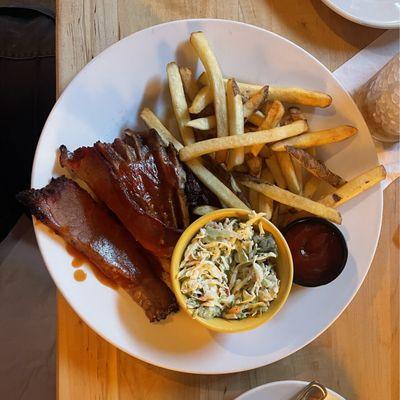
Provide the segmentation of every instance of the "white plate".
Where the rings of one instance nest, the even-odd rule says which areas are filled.
[[[400,28],[400,2],[396,0],[321,0],[330,8],[345,18],[359,24],[377,28],[387,29]]]
[[[272,382],[255,388],[251,390],[240,395],[236,400],[293,400],[296,395],[306,386],[307,386],[309,382],[299,381],[289,380],[291,381],[282,381]],[[325,400],[345,400],[344,398],[328,388],[328,395]]]
[[[336,172],[348,178],[376,165],[377,161],[376,153],[365,122],[352,100],[328,70],[314,58],[299,47],[277,35],[253,26],[225,20],[183,20],[156,26],[136,33],[113,45],[90,62],[75,78],[61,96],[49,117],[39,142],[33,167],[32,186],[36,188],[46,185],[52,175],[58,175],[61,171],[55,156],[58,145],[65,144],[70,150],[82,145],[90,145],[97,140],[112,141],[125,126],[134,127],[138,125],[138,113],[144,105],[152,108],[163,118],[169,115],[170,102],[166,82],[165,65],[172,60],[177,60],[179,64],[200,68],[187,39],[192,31],[203,30],[208,36],[226,76],[234,76],[244,81],[299,86],[328,92],[334,97],[334,105],[327,109],[317,109],[308,119],[313,130],[345,123],[356,125],[360,131],[357,136],[345,142],[326,147],[320,154]],[[60,241],[36,228],[38,243],[50,273],[64,297],[83,320],[101,336],[122,350],[149,363],[170,369],[195,373],[219,374],[251,369],[271,363],[289,355],[304,346],[320,334],[339,316],[358,290],[368,270],[376,247],[380,229],[382,208],[382,189],[376,187],[345,205],[341,210],[344,221],[342,230],[348,242],[349,256],[348,264],[339,278],[327,286],[315,288],[294,287],[287,303],[272,321],[251,332],[228,335],[211,333],[181,312],[158,324],[150,324],[139,307],[122,291],[115,291],[103,285],[88,271],[88,279],[81,283],[73,279],[71,260]]]

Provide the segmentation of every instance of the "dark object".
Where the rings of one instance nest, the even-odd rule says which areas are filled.
[[[294,266],[294,282],[303,286],[313,287],[327,284],[338,277],[346,265],[348,254],[347,244],[343,235],[335,225],[325,219],[313,217],[309,217],[294,221],[284,228],[283,235],[287,241],[292,254]]]
[[[6,236],[9,230],[13,227],[23,210],[15,199],[16,193],[29,185],[32,162],[37,141],[48,114],[54,104],[56,92],[55,84],[54,15],[51,9],[51,1],[0,1],[0,124],[1,177],[6,186],[1,192],[0,241]]]
[[[207,205],[213,206],[221,209],[221,204],[217,196],[213,193],[199,181],[189,168],[184,164],[184,168],[186,172],[186,177],[185,192],[187,200],[188,207],[191,212],[198,206]],[[192,221],[198,218],[198,215],[191,214],[191,219]]]
[[[73,181],[65,177],[61,177],[53,180],[44,188],[39,190],[32,189],[21,192],[17,196],[18,200],[27,207],[35,217],[49,227],[85,256],[109,278],[127,291],[130,295],[143,309],[151,322],[163,319],[170,313],[179,310],[174,296],[167,286],[153,273],[153,268],[142,247],[138,244],[118,221],[101,205],[93,200],[89,194]]]

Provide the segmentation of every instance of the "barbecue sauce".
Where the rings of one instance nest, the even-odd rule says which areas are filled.
[[[347,247],[343,237],[339,230],[332,224],[328,221],[317,218],[308,218],[296,221],[288,226],[284,231],[284,235],[287,241],[292,254],[294,266],[294,282],[300,285],[307,286],[318,286],[326,284],[334,280],[342,271],[347,259]]]
[[[104,285],[114,289],[118,286],[107,277],[94,265],[83,255],[81,253],[68,243],[65,245],[67,253],[72,256],[71,265],[75,268],[79,268],[84,264],[89,266],[93,273],[96,277],[98,281]],[[82,281],[86,279],[86,273],[82,271],[85,275],[84,279],[77,279],[76,273],[77,274],[79,270],[74,272],[74,278],[78,281]],[[82,274],[79,272],[78,277],[82,277]]]
[[[86,272],[80,269],[76,269],[78,270],[74,271],[74,278],[75,280],[80,282],[86,280],[87,275]]]

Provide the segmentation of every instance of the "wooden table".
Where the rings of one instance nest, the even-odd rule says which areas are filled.
[[[274,364],[247,372],[218,376],[200,376],[173,372],[152,366],[128,356],[103,340],[82,322],[62,297],[58,296],[58,366],[57,389],[59,399],[231,399],[253,387],[276,380],[293,379],[307,380],[318,379],[350,400],[355,399],[399,399],[399,249],[400,245],[399,218],[399,180],[385,191],[385,204],[382,230],[379,244],[372,267],[362,287],[351,304],[336,322],[316,340],[298,352]],[[208,0],[171,0],[167,1],[145,0],[59,0],[57,10],[57,73],[59,94],[82,67],[105,48],[120,39],[143,28],[166,21],[185,18],[221,18],[239,20],[271,30],[297,43],[319,59],[332,71],[380,35],[383,31],[356,25],[338,16],[317,0]]]

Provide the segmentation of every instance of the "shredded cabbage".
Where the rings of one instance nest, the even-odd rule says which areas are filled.
[[[278,255],[277,245],[272,235],[264,231],[260,220],[264,214],[251,212],[247,221],[241,221],[235,218],[227,218],[222,221],[213,221],[204,226],[192,240],[185,252],[178,275],[181,286],[181,291],[186,297],[186,303],[195,315],[208,319],[219,317],[227,319],[241,319],[251,316],[259,315],[266,311],[279,292],[279,280],[275,272],[275,267]]]

